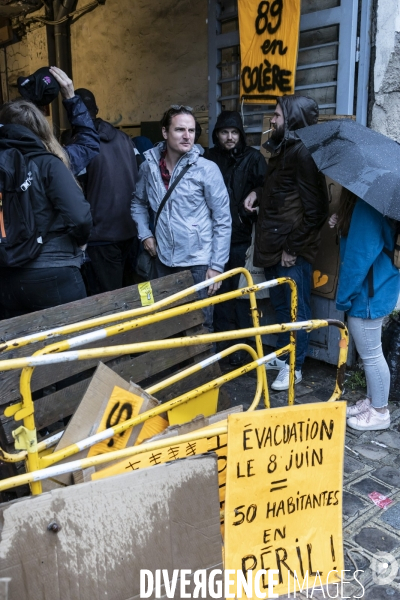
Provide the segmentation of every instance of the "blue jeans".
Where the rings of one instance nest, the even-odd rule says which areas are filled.
[[[190,270],[195,284],[197,284],[205,280],[206,273],[208,269],[208,265],[201,265],[182,267],[170,267],[163,264],[157,256],[156,261],[156,269],[158,277],[163,277],[172,274],[181,272],[186,270]],[[213,333],[213,306],[209,306],[202,309],[204,316],[204,326],[208,329],[210,333]],[[203,299],[208,297],[208,288],[205,288],[197,292],[199,299]]]
[[[365,319],[348,316],[348,325],[349,331],[353,339],[358,353],[363,363],[367,384],[367,397],[371,399],[371,403],[374,408],[382,408],[387,406],[390,386],[390,371],[382,351],[381,339],[383,318],[371,319]]]
[[[251,327],[250,306],[248,299],[237,299],[228,301],[215,305],[214,310],[214,330],[217,332],[246,328]],[[231,244],[230,251],[229,260],[225,267],[225,271],[239,267],[244,267],[245,263],[245,256],[249,243]],[[224,280],[218,292],[220,294],[230,292],[238,289],[240,274]],[[229,346],[236,343],[246,342],[246,340],[238,340],[240,339],[225,343]]]
[[[268,267],[264,269],[266,278],[268,280],[281,277],[289,277],[294,280],[297,286],[298,298],[298,302],[297,321],[305,321],[311,319],[311,291],[312,265],[302,257],[298,255],[295,266],[289,267],[283,267],[280,262],[272,267]],[[275,310],[278,323],[287,323],[291,321],[290,312],[290,288],[287,284],[283,284],[270,289],[270,296],[271,302]],[[309,334],[305,331],[297,331],[296,336],[296,370],[300,370],[303,365],[307,352],[309,340]],[[289,331],[278,335],[277,349],[280,349],[289,343]]]

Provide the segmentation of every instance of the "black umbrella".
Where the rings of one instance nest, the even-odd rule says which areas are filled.
[[[307,127],[297,130],[297,134],[310,152],[319,170],[364,200],[383,214],[400,221],[400,144],[389,138],[349,119],[338,119]]]

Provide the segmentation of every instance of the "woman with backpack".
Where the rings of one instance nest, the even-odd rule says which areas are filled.
[[[387,429],[390,425],[390,414],[388,408],[390,381],[389,369],[382,351],[381,339],[383,319],[395,309],[400,290],[400,271],[393,265],[392,257],[395,241],[395,230],[391,220],[343,187],[338,214],[332,215],[329,221],[331,227],[337,226],[341,236],[340,243],[341,262],[336,303],[337,309],[346,312],[349,330],[364,367],[367,384],[367,395],[354,405],[347,408],[348,426],[359,431]]]
[[[68,158],[54,136],[46,119],[39,109],[27,100],[19,99],[3,105],[0,110],[0,190],[1,197],[0,214],[1,241],[0,248],[0,308],[7,319],[87,297],[80,269],[83,259],[83,249],[88,240],[92,222],[90,207],[69,168]],[[17,220],[18,211],[25,216]]]

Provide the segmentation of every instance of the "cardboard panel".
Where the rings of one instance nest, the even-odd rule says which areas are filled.
[[[337,228],[330,228],[327,220],[321,231],[321,244],[313,266],[312,293],[330,299],[334,299],[336,295],[339,273],[340,262],[339,243]],[[329,216],[338,211],[340,195],[342,187],[328,177],[325,177],[329,195]]]
[[[138,409],[137,415],[158,405],[157,400],[145,392],[136,384],[128,383],[103,364],[99,363],[98,367],[84,396],[74,415],[68,424],[64,434],[57,445],[56,450],[60,450],[71,444],[84,439],[98,431],[104,416],[107,412],[106,422],[115,409],[116,403],[109,401],[115,387],[132,392],[144,400]],[[139,425],[132,430],[128,440],[126,441],[125,446],[133,445],[143,425]],[[112,426],[127,419],[126,414],[118,412],[120,419],[114,419],[106,426]],[[79,454],[79,459],[88,455],[89,449]]]
[[[82,400],[67,427],[55,450],[60,450],[79,441],[83,440],[99,431],[102,422],[111,427],[127,419],[127,411],[121,410],[124,406],[118,406],[118,398],[114,401],[111,397],[115,387],[119,387],[120,393],[127,391],[132,392],[144,401],[133,409],[131,417],[142,413],[158,405],[158,401],[132,382],[128,383],[113,371],[100,362],[91,382]],[[130,430],[130,432],[119,438],[124,441],[124,447],[134,445],[144,424],[139,424]],[[58,475],[53,481],[57,484],[67,485],[73,482],[72,474]],[[60,464],[70,461],[87,457],[92,450],[89,448],[61,461]],[[112,451],[114,447],[114,440],[101,443],[102,451]],[[96,454],[101,452],[95,451]]]
[[[167,569],[170,580],[174,569],[221,569],[222,557],[218,493],[217,460],[215,456],[201,456],[111,478],[56,490],[0,507],[2,525],[0,544],[0,577],[11,577],[8,600],[134,600],[140,597],[140,569]],[[48,530],[50,522],[57,522],[59,529],[58,534]],[[179,583],[174,598],[181,598]]]

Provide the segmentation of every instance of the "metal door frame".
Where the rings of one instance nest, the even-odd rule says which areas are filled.
[[[366,125],[367,119],[369,68],[370,57],[372,0],[361,0],[361,13],[360,34],[357,38],[358,6],[359,0],[341,0],[340,6],[302,15],[300,22],[300,32],[326,27],[332,25],[339,25],[339,38],[338,71],[337,81],[315,85],[314,87],[333,85],[337,87],[336,105],[335,109],[336,114],[352,115],[354,111],[355,77],[356,71],[355,66],[358,61],[357,101],[356,112],[356,120]],[[235,31],[222,34],[220,21],[221,11],[220,2],[216,0],[208,0],[208,26],[209,92],[209,143],[212,144],[211,134],[220,110],[220,102],[229,98],[221,96],[221,83],[217,66],[220,61],[220,50],[239,45],[239,32]],[[229,17],[237,17],[237,10],[232,12]],[[296,86],[296,91],[300,91],[306,86]]]

